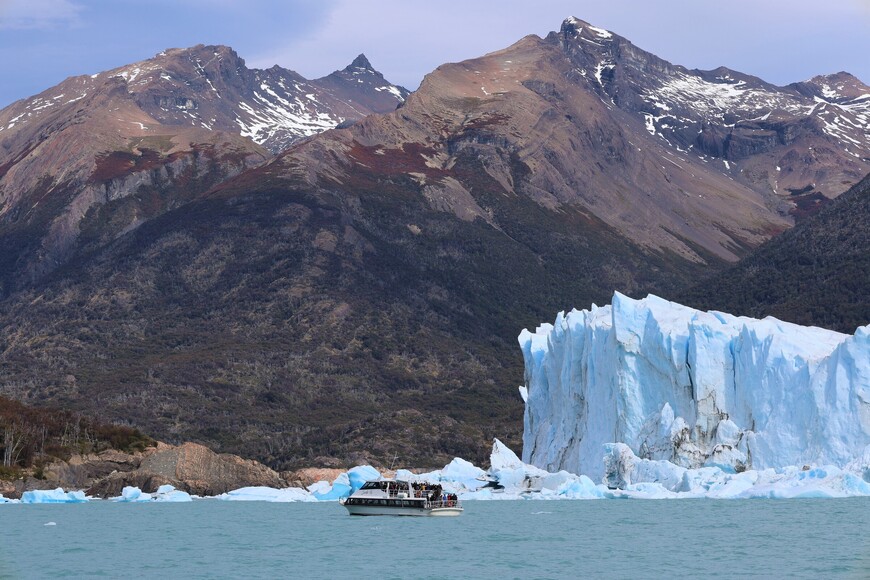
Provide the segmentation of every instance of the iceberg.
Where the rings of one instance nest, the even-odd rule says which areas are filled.
[[[491,468],[485,471],[460,458],[456,458],[442,469],[420,474],[414,474],[406,470],[396,471],[396,478],[417,481],[437,482],[449,493],[456,493],[461,499],[492,500],[541,499],[596,499],[604,497],[607,491],[606,486],[594,484],[587,476],[571,474],[565,471],[549,473],[537,467],[522,462],[513,451],[497,439],[494,439],[490,460]]]
[[[379,479],[381,475],[374,467],[366,465],[355,467],[348,471],[339,475],[330,486],[327,482],[319,482],[309,486],[309,490],[317,500],[324,501],[333,501],[348,497],[354,492],[362,487],[362,485],[368,481]]]
[[[153,495],[155,501],[162,502],[188,502],[192,501],[192,496],[188,493],[177,489],[173,486],[168,484],[158,486],[158,490]]]
[[[348,481],[351,487],[351,493],[352,493],[358,490],[367,482],[379,479],[381,475],[377,469],[369,465],[355,467],[347,472]]]
[[[288,488],[278,489],[259,486],[242,488],[235,490],[216,496],[216,499],[227,501],[245,501],[290,502],[312,502],[319,501],[309,491],[299,488]]]
[[[487,482],[485,471],[477,467],[470,462],[460,458],[454,458],[450,463],[443,468],[437,478],[438,481],[448,481],[452,483],[453,492],[476,489]]]
[[[132,486],[125,486],[122,490],[121,496],[110,498],[111,501],[115,502],[130,503],[147,502],[152,501],[152,496],[148,493],[142,492],[140,488]]]
[[[23,493],[20,503],[25,504],[40,504],[63,503],[86,503],[88,500],[83,491],[75,491],[65,492],[61,487],[53,490],[37,490],[27,491]]]
[[[607,470],[598,484],[588,476],[565,471],[550,472],[523,461],[507,446],[495,438],[490,458],[490,469],[484,470],[461,458],[456,458],[442,469],[418,474],[405,469],[396,470],[395,478],[403,480],[437,482],[449,493],[456,493],[463,500],[530,500],[702,498],[725,499],[750,498],[789,498],[870,496],[870,445],[858,458],[842,469],[832,465],[811,468],[807,466],[737,472],[717,466],[686,468],[665,460],[638,458],[625,443],[611,443],[603,447],[600,459]],[[382,475],[370,466],[359,466],[339,475],[332,484],[322,480],[307,489],[252,487],[231,491],[215,498],[227,501],[315,502],[335,500],[350,489],[351,483],[378,479]]]
[[[844,466],[859,459],[870,442],[870,324],[850,335],[787,323],[770,317],[759,320],[717,312],[703,312],[650,295],[638,301],[615,292],[611,305],[582,311],[560,312],[553,324],[542,324],[533,332],[525,330],[518,336],[525,363],[525,385],[519,389],[525,403],[522,461],[553,473],[565,469],[620,488],[642,482],[659,483],[670,493],[676,490],[675,479],[731,476],[727,485],[715,493],[742,494],[737,488],[752,479],[743,472],[765,473],[771,468],[781,473],[789,466]],[[857,481],[843,477],[843,489],[863,489],[859,482],[869,479],[850,471]],[[690,469],[701,475],[686,475]]]
[[[139,487],[127,486],[123,488],[121,496],[111,498],[111,501],[126,503],[138,503],[155,501],[160,502],[190,502],[193,498],[186,492],[176,489],[173,485],[166,484],[159,487],[156,492],[152,493],[143,492]]]

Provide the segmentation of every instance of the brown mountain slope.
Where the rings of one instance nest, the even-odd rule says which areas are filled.
[[[642,121],[605,102],[585,84],[570,79],[575,63],[559,44],[529,36],[512,47],[475,60],[439,67],[395,114],[368,118],[346,131],[333,131],[293,149],[277,161],[273,169],[317,187],[353,190],[361,180],[407,179],[410,189],[427,199],[431,206],[470,221],[478,217],[496,228],[502,227],[475,198],[475,192],[456,163],[461,156],[475,156],[503,196],[523,196],[554,212],[574,207],[590,213],[644,248],[672,251],[693,260],[701,260],[693,245],[727,260],[735,260],[739,253],[787,227],[788,223],[772,209],[777,201],[712,169],[695,157],[669,148],[645,130]],[[522,176],[514,175],[517,164],[523,167]]]
[[[716,140],[698,128],[739,124],[712,105],[678,113],[698,126],[665,135],[663,119],[649,121],[639,105],[668,78],[693,79],[714,94],[738,92],[737,82],[671,66],[611,34],[571,19],[547,39],[528,37],[504,51],[437,69],[399,110],[314,137],[121,235],[93,244],[44,280],[0,301],[0,317],[9,331],[0,338],[0,390],[18,399],[85,409],[130,422],[164,440],[197,440],[219,449],[257,457],[276,467],[322,461],[324,456],[350,462],[372,458],[388,464],[396,453],[408,464],[442,464],[454,455],[483,460],[493,435],[518,445],[522,406],[515,389],[523,374],[515,334],[560,309],[609,300],[614,289],[633,296],[652,291],[668,297],[789,225],[777,210],[788,202],[731,163],[770,162],[775,153],[824,138],[834,153],[823,164],[814,157],[808,167],[831,172],[848,156],[845,146],[809,127],[799,140],[765,141],[749,158],[711,157]],[[808,97],[761,83],[738,110],[759,118],[765,109],[750,110],[758,91]],[[108,224],[125,223],[125,206],[100,215]],[[106,229],[95,219],[82,231],[97,241]],[[753,142],[768,129],[744,127],[741,138]],[[677,111],[678,91],[661,103]]]
[[[259,145],[277,150],[290,143],[350,119],[355,120],[375,111],[392,111],[408,92],[385,81],[361,54],[350,67],[311,82],[291,71],[276,67],[266,70],[249,70],[235,52],[224,46],[199,46],[189,49],[170,49],[148,60],[94,75],[71,78],[37,96],[17,102],[0,112],[0,242],[10,250],[0,259],[0,296],[17,286],[33,282],[90,245],[120,235],[165,210],[192,199],[210,187],[269,158],[269,153]]]
[[[388,464],[395,453],[413,465],[440,465],[457,455],[484,461],[494,435],[518,445],[521,431],[521,402],[514,389],[523,365],[515,343],[516,329],[582,300],[606,301],[612,291],[669,293],[699,274],[700,267],[673,254],[642,251],[604,223],[571,208],[554,213],[523,197],[505,198],[472,156],[461,163],[482,193],[477,198],[501,225],[499,230],[482,220],[467,221],[429,207],[427,199],[388,181],[356,190],[356,198],[290,187],[263,167],[238,177],[222,189],[150,220],[98,253],[56,270],[46,285],[21,291],[0,303],[0,317],[8,330],[0,340],[0,383],[4,393],[21,400],[98,412],[103,417],[128,422],[169,441],[197,440],[219,450],[256,457],[278,468],[321,461],[323,455],[350,462],[370,460]]]
[[[870,323],[870,201],[870,174],[818,213],[758,248],[740,262],[708,280],[679,293],[679,301],[707,310],[713,309],[760,318],[770,315],[799,324],[820,326],[851,334],[859,327]]]

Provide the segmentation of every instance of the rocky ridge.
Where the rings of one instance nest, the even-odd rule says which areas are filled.
[[[804,211],[835,197],[870,171],[870,88],[845,72],[782,88],[728,69],[690,71],[641,50],[622,37],[571,17],[544,39],[530,35],[509,48],[461,63],[444,65],[428,75],[399,112],[366,120],[345,132],[334,132],[290,150],[272,164],[272,170],[325,189],[357,188],[361,173],[375,180],[410,178],[409,188],[426,198],[431,206],[466,220],[481,219],[500,226],[475,197],[474,186],[462,172],[462,159],[473,155],[504,195],[522,195],[553,211],[580,206],[643,247],[672,251],[693,260],[704,261],[696,247],[732,262],[744,251],[788,227],[786,212]]]
[[[672,149],[714,164],[719,171],[756,189],[787,196],[808,186],[832,199],[870,172],[870,87],[846,72],[818,76],[804,82],[778,87],[753,76],[722,67],[710,71],[692,70],[670,63],[635,46],[627,39],[574,18],[568,18],[558,33],[550,33],[546,41],[559,44],[576,65],[570,74],[601,96],[606,105],[616,107],[643,121],[645,130]]]
[[[29,99],[18,101],[0,111],[0,241],[11,249],[0,260],[0,295],[36,281],[65,264],[76,252],[87,252],[125,234],[163,212],[187,202],[230,177],[266,161],[271,154],[302,138],[373,113],[392,111],[408,92],[387,82],[361,54],[349,67],[312,82],[291,71],[276,66],[266,70],[247,69],[243,60],[229,47],[200,45],[189,49],[169,49],[148,60],[93,75],[74,77]]]

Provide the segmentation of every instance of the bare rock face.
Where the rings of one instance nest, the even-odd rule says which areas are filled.
[[[135,486],[147,492],[155,492],[160,485],[169,484],[176,488],[196,495],[209,496],[248,486],[286,487],[286,482],[278,473],[256,461],[243,459],[235,455],[215,453],[204,446],[194,443],[186,443],[177,447],[164,445],[143,458],[137,469],[126,472],[116,472],[103,479],[89,489],[88,494],[106,497],[119,495],[124,486]]]
[[[331,468],[322,467],[318,468],[305,468],[293,471],[282,472],[282,477],[291,485],[295,487],[307,487],[319,481],[334,481],[339,475],[348,470],[340,468]]]
[[[39,471],[32,471],[24,477],[13,481],[0,481],[0,493],[9,498],[20,498],[23,492],[31,490],[60,488],[67,489],[85,489],[97,485],[105,479],[116,479],[138,468],[143,458],[157,450],[150,447],[143,452],[130,454],[115,450],[109,450],[96,454],[74,455],[67,461],[56,460],[46,465]]]
[[[132,471],[138,468],[143,458],[154,450],[150,449],[143,453],[130,454],[115,450],[109,450],[95,455],[85,456],[75,455],[67,462],[60,461],[54,462],[46,466],[43,471],[46,481],[51,483],[50,490],[59,486],[66,489],[73,488],[86,488],[92,486],[98,481],[115,473],[124,473]]]

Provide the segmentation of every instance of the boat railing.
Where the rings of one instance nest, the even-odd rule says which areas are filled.
[[[388,497],[393,498],[419,498],[423,496],[410,492],[406,490],[400,490],[390,489],[388,492]]]
[[[423,490],[401,490],[389,489],[388,494],[388,498],[402,498],[417,499],[426,498],[431,491]]]
[[[461,502],[457,499],[442,499],[441,495],[433,499],[426,499],[431,490],[425,489],[413,489],[409,490],[405,489],[398,489],[390,487],[385,491],[389,499],[425,499],[424,504],[426,508],[438,508],[461,507]]]
[[[455,500],[442,500],[437,500],[426,501],[426,507],[431,509],[442,508],[461,508],[461,501],[457,499]]]

